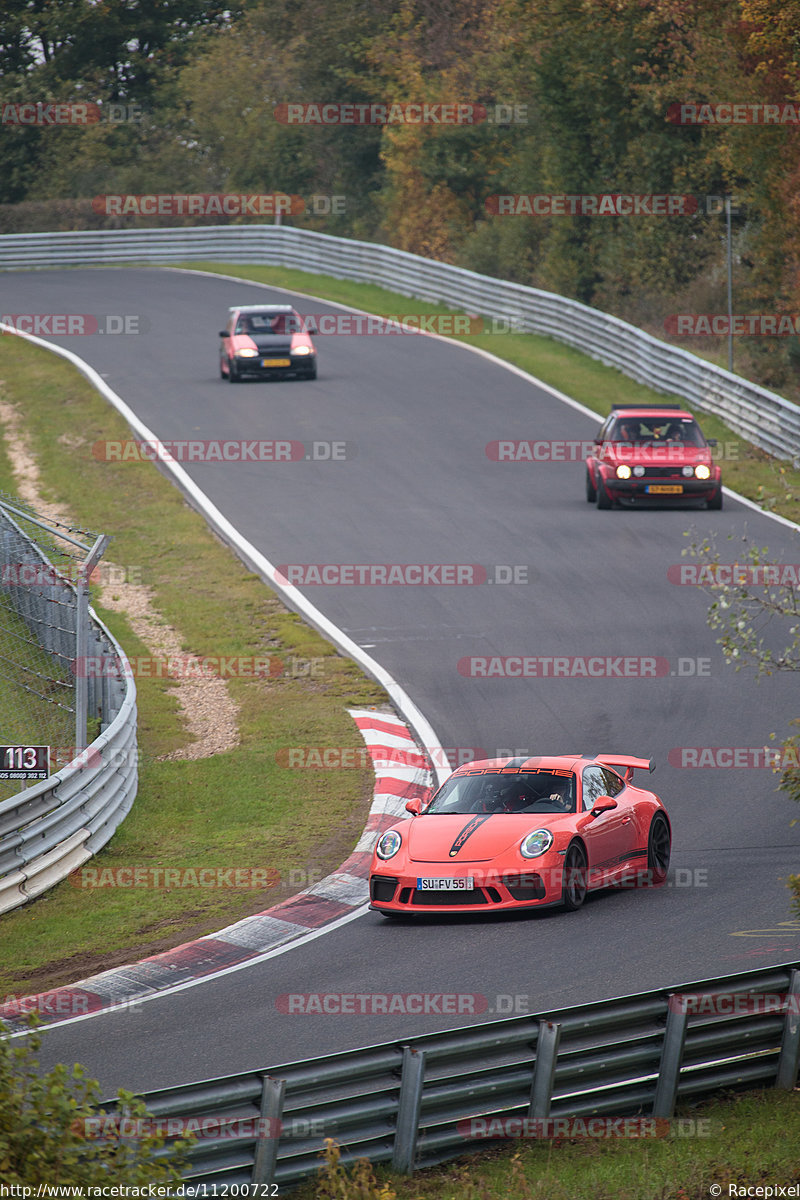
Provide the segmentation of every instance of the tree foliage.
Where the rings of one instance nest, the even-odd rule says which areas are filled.
[[[98,1116],[106,1118],[104,1129],[114,1122],[109,1112],[98,1107],[100,1088],[77,1063],[71,1070],[61,1063],[42,1076],[36,1058],[42,1036],[35,1032],[37,1018],[30,1016],[31,1034],[16,1040],[0,1032],[0,1176],[5,1185],[109,1185],[179,1184],[187,1141],[178,1142],[154,1159],[155,1151],[163,1151],[164,1139],[151,1134],[144,1104],[130,1093],[120,1089],[117,1104],[133,1128],[142,1127],[142,1136],[94,1138],[91,1133],[98,1128]]]

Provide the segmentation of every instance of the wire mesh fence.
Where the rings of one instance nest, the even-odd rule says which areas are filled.
[[[40,514],[16,498],[0,492],[0,745],[49,745],[51,774],[67,764],[86,743],[86,704],[80,704],[80,623],[88,621],[88,604],[81,605],[81,594],[86,590],[80,574],[97,536]],[[23,782],[0,779],[0,801],[27,786]]]

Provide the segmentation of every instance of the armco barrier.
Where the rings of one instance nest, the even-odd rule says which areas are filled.
[[[279,265],[381,285],[396,292],[478,315],[501,318],[513,329],[541,334],[568,344],[659,391],[679,397],[700,410],[716,414],[743,437],[777,457],[800,459],[800,408],[784,398],[681,349],[656,338],[615,317],[566,298],[520,284],[510,283],[378,244],[339,238],[311,231],[276,225],[233,225],[167,229],[136,229],[0,235],[0,269],[13,270],[136,262],[164,264],[188,260]]]
[[[119,673],[88,678],[89,712],[100,717],[101,733],[76,759],[54,775],[0,802],[0,913],[10,910],[43,893],[94,855],[109,840],[130,809],[137,791],[138,765],[136,691],[133,677],[121,647],[95,615],[91,613],[86,648],[87,661],[118,662]],[[0,511],[0,537],[18,539],[13,545],[25,545],[11,554],[12,561],[38,562],[52,570],[52,565],[34,542],[28,539],[7,511]],[[50,650],[57,645],[63,659],[75,655],[75,629],[54,628],[38,640]],[[41,586],[41,592],[62,595],[75,589],[66,581]],[[28,599],[33,602],[33,590],[28,588]],[[41,621],[31,627],[39,630]]]
[[[800,962],[529,1016],[523,1016],[406,1039],[143,1094],[147,1109],[169,1138],[194,1129],[200,1138],[189,1154],[186,1182],[221,1185],[272,1184],[291,1186],[315,1174],[325,1138],[339,1142],[345,1164],[362,1157],[408,1172],[494,1144],[474,1134],[496,1120],[646,1116],[658,1135],[665,1135],[677,1099],[712,1095],[722,1089],[775,1086],[790,1090],[796,1085],[800,1055]],[[687,994],[704,997],[721,993],[720,1012],[709,1015],[706,1004],[678,1000]],[[274,1030],[277,1021],[308,1018],[264,1013]],[[765,1004],[744,999],[761,995]]]

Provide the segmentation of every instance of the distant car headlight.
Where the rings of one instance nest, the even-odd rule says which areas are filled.
[[[303,356],[309,355],[315,353],[311,347],[305,345],[301,345],[292,349],[291,353],[294,355]]]
[[[246,358],[253,358],[258,357],[260,352],[258,350],[250,348],[243,348],[236,351],[237,357]]]
[[[633,473],[637,478],[644,476],[645,472],[644,466],[640,465],[636,465],[633,469]]]
[[[394,830],[389,830],[381,836],[376,845],[376,853],[380,859],[387,860],[393,857],[399,850],[402,843],[402,839],[400,833]]]
[[[616,476],[621,479],[630,479],[632,472],[630,467],[626,464],[619,464],[616,469]]]
[[[692,477],[695,473],[695,469],[689,465],[685,465],[682,469],[682,475],[685,477]]]
[[[700,464],[695,467],[695,474],[697,478],[704,480],[709,479],[711,472],[710,467],[704,464]]]
[[[538,829],[525,836],[520,845],[520,851],[523,857],[531,859],[542,855],[553,845],[553,834],[547,829]]]

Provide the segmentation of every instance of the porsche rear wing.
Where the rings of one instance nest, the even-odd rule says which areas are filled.
[[[639,769],[651,772],[655,769],[655,762],[651,759],[644,759],[626,755],[615,755],[608,754],[595,756],[597,762],[618,769],[628,783],[632,780],[634,770]]]

